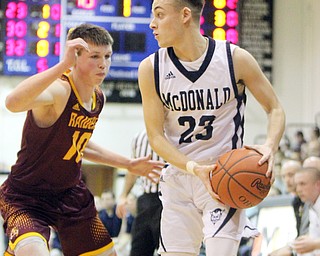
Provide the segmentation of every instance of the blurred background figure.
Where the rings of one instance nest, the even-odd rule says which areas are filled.
[[[294,177],[296,173],[302,166],[301,162],[297,160],[286,160],[282,166],[281,171],[281,175],[284,182],[285,188],[287,193],[292,195],[293,197],[292,204],[294,211],[296,219],[296,223],[297,235],[304,234],[307,232],[307,226],[308,222],[302,227],[301,228],[301,223],[302,213],[304,206],[304,204],[296,194],[295,188]]]
[[[122,224],[120,233],[118,237],[115,242],[115,246],[117,253],[118,256],[130,256],[132,235],[131,236],[132,227],[137,211],[137,197],[132,193],[130,193],[127,197],[126,211],[126,215],[122,220]]]
[[[316,174],[320,172],[320,157],[308,157],[302,162],[302,167],[298,168],[301,166],[300,162],[293,160],[288,160],[283,164],[282,169],[282,176],[286,185],[288,192],[294,194],[293,205],[294,210],[296,218],[297,232],[297,240],[300,247],[303,242],[310,243],[315,242],[315,240],[307,239],[309,235],[316,232],[310,231],[309,230],[310,223],[309,218],[310,212],[309,214],[310,203],[304,203],[308,200],[301,198],[300,199],[300,195],[297,191],[296,176],[298,172],[300,173],[301,168],[306,169],[311,169],[316,170],[315,173]],[[317,190],[316,185],[317,175],[312,175],[311,171],[308,176],[314,180],[305,179],[304,183],[300,184],[300,186],[304,185],[303,186],[305,190],[314,190],[313,192],[317,195]],[[271,253],[270,256],[289,256],[294,255],[291,246],[287,245],[282,248]],[[313,256],[318,254],[301,254],[307,256]],[[307,173],[303,174],[307,177]],[[313,236],[317,237],[317,233]],[[319,240],[320,243],[320,236],[318,236]]]
[[[301,154],[301,150],[303,146],[306,142],[306,140],[304,136],[304,134],[302,130],[298,130],[295,134],[293,143],[292,144],[292,151],[297,153],[300,154]]]
[[[99,212],[99,217],[107,229],[109,233],[112,238],[117,237],[118,237],[119,234],[121,229],[122,219],[118,218],[116,214],[116,202],[115,195],[112,191],[108,190],[104,191],[103,191],[100,197],[100,201],[101,209]]]
[[[298,255],[319,256],[320,254],[320,189],[320,170],[316,168],[312,167],[304,167],[296,173],[294,178],[296,186],[296,192],[300,198],[304,203],[308,204],[309,212],[309,233],[298,237],[292,244],[292,248]]]
[[[149,180],[140,176],[139,180],[142,184],[143,194],[138,197],[137,202],[137,214],[134,220],[131,234],[132,236],[131,249],[130,256],[151,256],[155,255],[159,244],[161,211],[162,211],[162,205],[158,195],[158,183],[153,183]],[[146,156],[150,155],[152,159],[163,161],[152,149],[149,144],[145,129],[134,136],[132,143],[132,157],[135,158],[141,156]],[[137,179],[137,176],[127,173],[124,187],[118,202],[117,212],[118,216],[123,218],[126,214],[127,206],[129,204],[129,200],[128,196],[135,184]]]
[[[304,144],[301,151],[301,155],[302,159],[306,159],[306,158],[314,156],[316,157],[320,157],[320,141],[319,139],[320,133],[319,129],[316,125],[311,131],[309,140]]]
[[[95,206],[98,212],[101,210],[102,210],[101,201],[101,200],[100,196],[96,195],[94,196]]]

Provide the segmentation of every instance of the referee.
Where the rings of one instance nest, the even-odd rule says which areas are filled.
[[[162,208],[162,205],[158,195],[158,183],[154,183],[145,177],[141,177],[144,193],[137,199],[137,214],[134,220],[131,232],[132,238],[130,256],[153,256],[159,245],[160,225],[160,220]],[[149,144],[146,132],[144,129],[134,137],[132,143],[132,157],[134,158],[151,155],[152,160],[159,160],[164,162],[152,149]],[[128,172],[126,175],[125,184],[121,195],[120,195],[117,207],[117,215],[122,218],[127,214],[125,208],[128,195],[136,182],[137,176],[134,175]]]

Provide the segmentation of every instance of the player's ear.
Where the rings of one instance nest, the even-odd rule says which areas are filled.
[[[189,22],[192,18],[192,12],[190,8],[186,7],[185,6],[182,10],[183,19],[184,23]]]

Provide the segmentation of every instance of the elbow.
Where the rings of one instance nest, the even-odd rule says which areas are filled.
[[[22,110],[20,109],[19,108],[19,104],[21,100],[17,99],[17,97],[12,96],[14,95],[9,94],[6,98],[5,101],[5,105],[8,110],[12,112],[19,112]]]

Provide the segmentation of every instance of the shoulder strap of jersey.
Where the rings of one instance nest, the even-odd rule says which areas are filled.
[[[229,71],[233,88],[235,93],[235,97],[238,97],[238,89],[236,83],[234,68],[233,63],[231,49],[230,42],[228,41],[226,41],[226,52],[228,61]]]
[[[154,75],[155,87],[157,88],[155,88],[158,95],[161,100],[160,92],[159,75],[159,51],[157,51],[156,53],[155,51],[154,58]]]

